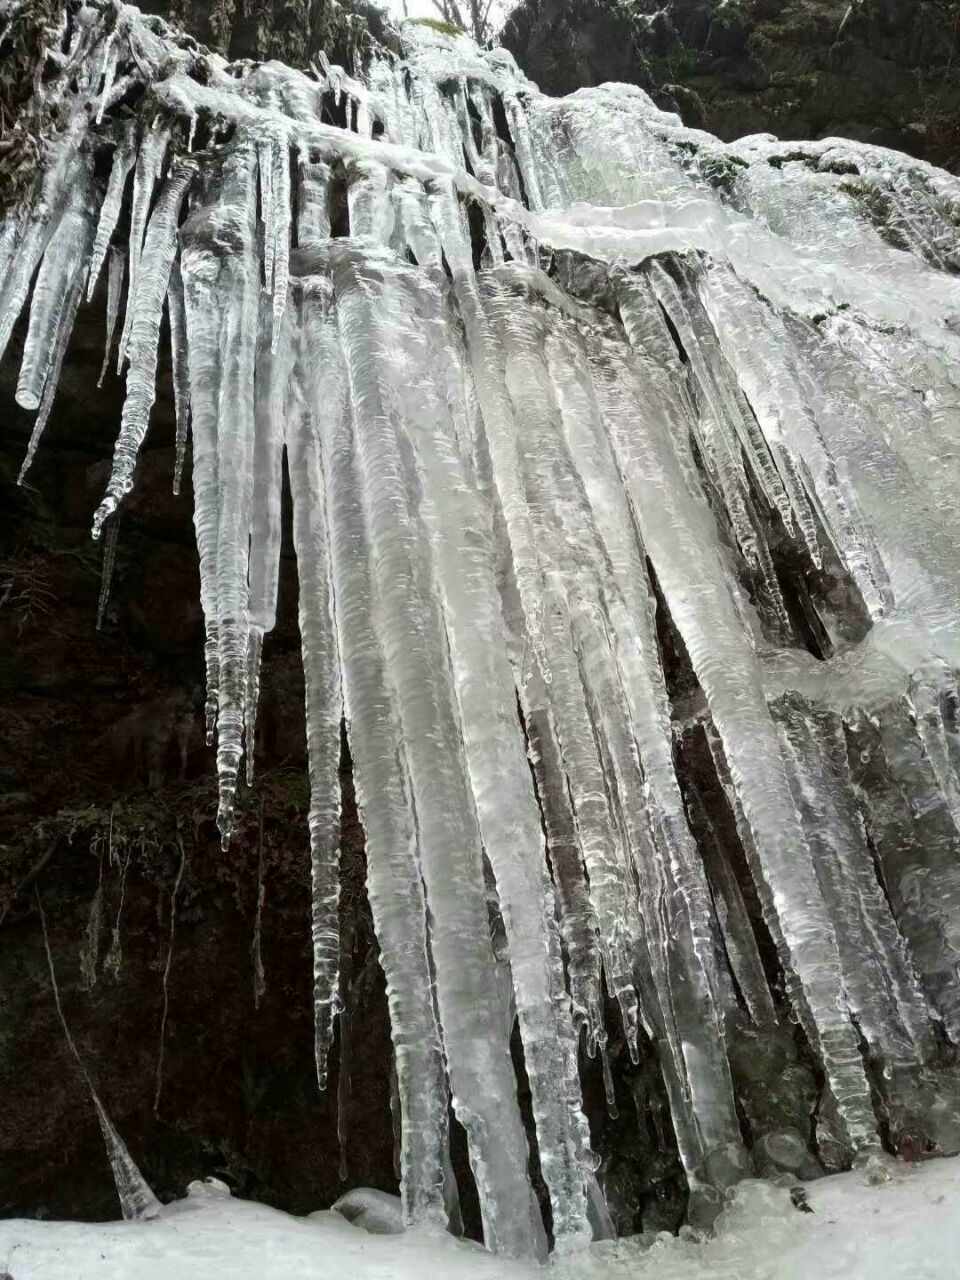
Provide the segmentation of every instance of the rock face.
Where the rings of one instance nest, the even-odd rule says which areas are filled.
[[[751,133],[772,132],[785,139],[838,135],[894,147],[950,168],[960,164],[960,62],[957,58],[960,12],[954,0],[802,0],[641,0],[634,4],[596,3],[592,0],[521,0],[508,21],[501,40],[542,90],[555,95],[607,81],[633,82],[650,91],[659,105],[679,111],[687,125],[704,128],[728,140]]]
[[[209,47],[229,58],[278,59],[303,68],[323,54],[349,68],[371,37],[382,44],[393,45],[396,37],[383,10],[368,0],[350,0],[342,4],[335,0],[215,0],[209,4],[199,0],[149,0],[140,6],[143,11],[158,14],[183,27]]]

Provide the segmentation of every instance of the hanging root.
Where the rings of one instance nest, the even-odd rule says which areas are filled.
[[[253,939],[251,947],[254,970],[254,1000],[255,1008],[259,1009],[260,1001],[266,990],[265,975],[262,959],[261,944],[263,911],[265,903],[263,823],[264,802],[261,796],[259,818],[259,843],[257,897]]]
[[[159,1114],[159,1105],[162,1088],[162,1073],[169,999],[168,986],[173,954],[176,920],[176,903],[185,865],[185,852],[181,834],[178,829],[176,839],[180,854],[180,864],[171,897],[168,949],[162,984],[162,1008],[156,1074],[156,1082],[153,1108],[155,1116]]]

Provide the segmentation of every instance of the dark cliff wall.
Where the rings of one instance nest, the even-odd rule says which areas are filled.
[[[507,22],[502,39],[529,76],[545,91],[556,95],[609,80],[638,83],[662,106],[680,111],[685,123],[710,130],[727,139],[758,132],[772,132],[784,138],[815,138],[835,134],[898,148],[948,167],[960,165],[960,0],[816,0],[572,0],[522,0]]]
[[[143,11],[160,14],[185,28],[204,44],[230,58],[277,59],[304,68],[322,52],[351,69],[355,53],[360,53],[370,37],[392,48],[397,36],[384,11],[370,0],[253,0],[148,0],[140,6]]]

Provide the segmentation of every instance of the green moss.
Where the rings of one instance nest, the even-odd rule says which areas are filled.
[[[309,808],[310,798],[310,786],[308,774],[301,770],[283,770],[264,779],[264,788],[271,793],[275,803],[279,803],[281,807],[305,812]]]
[[[404,25],[423,25],[448,36],[456,36],[464,34],[463,28],[454,23],[428,17],[414,18],[405,20]]]
[[[740,7],[739,0],[718,0],[710,14],[710,20],[714,27],[731,30],[742,29],[745,25],[744,15]]]

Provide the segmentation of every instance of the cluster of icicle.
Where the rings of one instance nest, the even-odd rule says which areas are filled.
[[[656,109],[639,89],[609,85],[552,101],[523,79],[507,54],[408,25],[406,61],[375,52],[364,70],[228,64],[130,6],[81,2],[52,34],[45,90],[64,120],[32,199],[5,222],[0,243],[0,351],[32,292],[16,400],[38,413],[25,471],[48,419],[76,312],[107,266],[107,360],[116,337],[127,390],[109,485],[93,525],[97,537],[130,489],[154,399],[162,312],[168,311],[177,420],[176,487],[191,434],[194,513],[206,634],[207,728],[217,747],[221,832],[229,840],[241,755],[251,771],[262,643],[276,613],[284,452],[292,497],[308,728],[318,1068],[322,1082],[338,1002],[338,734],[345,719],[367,847],[369,894],[387,983],[402,1122],[402,1196],[407,1222],[455,1218],[448,1152],[449,1104],[466,1130],[488,1247],[519,1255],[545,1248],[508,1041],[518,1019],[556,1249],[574,1249],[608,1228],[578,1082],[578,1051],[605,1052],[604,991],[634,1058],[647,1043],[657,1052],[690,1191],[708,1202],[750,1167],[726,1054],[725,1019],[737,1007],[761,1029],[787,1017],[798,1023],[826,1078],[822,1128],[848,1157],[878,1147],[877,1104],[919,1116],[932,1144],[951,1145],[957,1117],[929,1091],[931,1064],[947,1038],[960,1041],[960,739],[957,728],[960,580],[960,186],[945,174],[878,149],[837,141],[782,145],[766,135],[726,146]],[[739,880],[718,849],[697,848],[674,760],[684,714],[701,721],[784,979],[775,1000]],[[667,617],[696,679],[686,711],[665,678],[657,613]],[[803,589],[785,590],[784,547]]]

